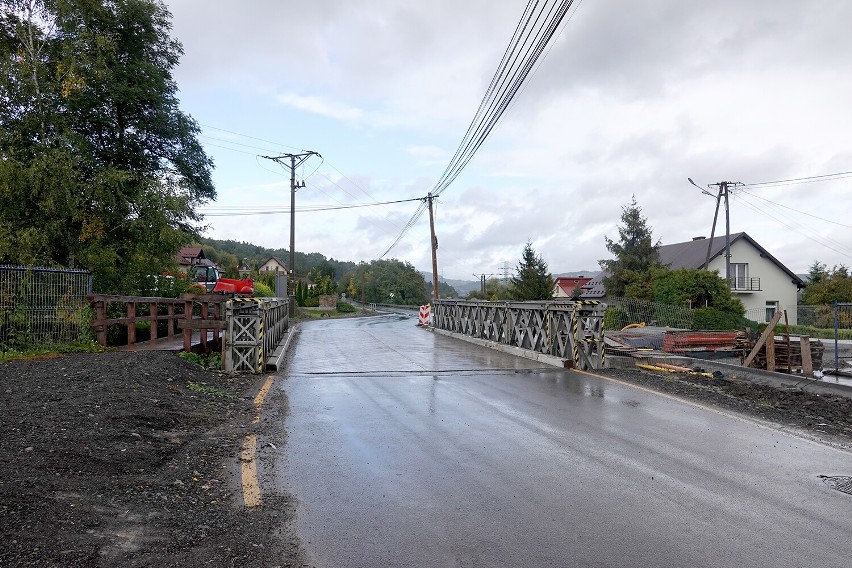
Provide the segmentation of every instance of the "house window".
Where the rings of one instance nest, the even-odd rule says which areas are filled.
[[[779,305],[779,301],[766,301],[766,317],[765,321],[768,322],[772,320],[776,313],[778,309]]]
[[[748,263],[733,263],[730,265],[731,287],[734,289],[740,289],[745,290],[749,289],[748,270]]]

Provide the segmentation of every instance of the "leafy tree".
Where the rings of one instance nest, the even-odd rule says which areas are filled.
[[[852,302],[852,279],[847,268],[843,265],[838,265],[829,270],[824,264],[816,262],[810,267],[810,281],[803,290],[801,299],[803,304],[814,305],[820,305],[829,304],[836,300],[840,302]]]
[[[429,296],[424,278],[410,263],[393,259],[388,260],[374,260],[347,273],[341,280],[339,288],[346,291],[349,297],[360,301],[362,296],[362,282],[366,302],[405,305],[422,305],[429,302]]]
[[[194,239],[200,220],[194,206],[216,197],[210,173],[212,163],[197,140],[198,125],[178,108],[177,87],[171,75],[181,53],[181,45],[170,37],[170,14],[159,0],[0,0],[0,125],[0,263],[83,266],[93,271],[96,290],[106,292],[131,291],[142,278],[174,264],[173,252]]]
[[[451,285],[446,282],[439,281],[439,294],[440,298],[458,298],[459,296],[458,291]],[[433,284],[431,280],[425,282],[427,294],[431,297],[433,290]]]
[[[522,257],[516,269],[516,276],[512,279],[513,299],[520,300],[548,300],[552,298],[554,282],[547,265],[535,252],[529,241],[523,250]]]
[[[484,293],[480,291],[473,291],[468,294],[468,299],[477,299],[493,301],[510,300],[513,298],[512,289],[509,285],[505,284],[498,278],[491,278],[486,281]]]
[[[711,308],[719,311],[731,313],[741,317],[745,312],[743,304],[738,298],[734,297],[728,284],[717,272],[695,269],[682,269],[672,270],[662,267],[656,267],[651,270],[651,276],[653,295],[653,301],[665,304],[683,306],[697,309]]]
[[[623,207],[621,218],[622,225],[618,227],[619,241],[614,241],[605,236],[606,247],[616,258],[599,261],[600,266],[607,274],[603,280],[608,296],[626,296],[632,292],[636,298],[648,299],[650,268],[659,264],[659,241],[653,242],[652,228],[647,224],[647,220],[643,215],[634,195],[629,205]],[[633,288],[627,289],[632,284]]]

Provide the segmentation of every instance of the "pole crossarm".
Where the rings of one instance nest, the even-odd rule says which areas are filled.
[[[290,169],[290,185],[291,193],[290,216],[290,241],[289,262],[288,271],[289,275],[288,290],[290,315],[295,315],[295,298],[294,294],[296,273],[295,268],[295,198],[296,190],[305,186],[304,179],[298,184],[295,177],[296,168],[300,166],[307,159],[312,156],[322,157],[318,152],[312,151],[307,151],[299,153],[289,153],[276,156],[262,156],[263,158],[271,160]],[[288,165],[285,160],[290,160]]]

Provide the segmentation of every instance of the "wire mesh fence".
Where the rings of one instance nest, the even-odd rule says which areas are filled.
[[[677,328],[684,329],[692,329],[694,322],[694,311],[688,307],[671,305],[662,303],[616,297],[607,299],[608,308],[605,317],[604,326],[605,330],[620,330],[626,326],[637,324],[643,324],[648,326]]]
[[[91,275],[83,270],[11,266],[0,266],[0,349],[4,350],[71,342],[85,336],[88,332],[89,314],[90,310],[87,297],[91,290]]]

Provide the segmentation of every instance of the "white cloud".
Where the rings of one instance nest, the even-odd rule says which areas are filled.
[[[634,193],[657,237],[668,243],[709,233],[714,203],[685,181],[688,176],[702,184],[724,180],[754,182],[852,170],[852,77],[843,72],[852,56],[851,3],[846,0],[649,0],[645,3],[601,0],[581,3],[554,46],[468,168],[441,196],[437,218],[440,268],[448,278],[495,271],[505,261],[515,264],[526,241],[533,241],[554,271],[588,270],[606,255],[603,236],[614,237],[622,208]],[[328,161],[319,170],[299,195],[299,203],[378,201],[423,196],[432,187],[462,138],[523,8],[510,0],[414,3],[379,0],[355,3],[338,0],[289,6],[286,11],[271,0],[257,0],[242,10],[222,1],[172,0],[176,33],[187,51],[177,75],[186,109],[202,122],[297,147],[316,148]],[[757,197],[735,193],[731,209],[732,231],[745,230],[797,273],[813,261],[852,264],[850,229],[777,207],[774,203],[837,221],[852,219],[852,203],[846,197],[851,179],[834,182],[754,190]],[[396,237],[418,205],[414,203],[377,210],[313,214],[297,222],[297,248],[310,247],[331,257],[355,260],[374,258]],[[286,190],[260,187],[281,179],[260,168],[253,158],[213,147],[221,205],[250,202],[286,203]],[[215,218],[212,234],[286,247],[287,224]],[[425,269],[430,265],[426,217],[391,254]]]

